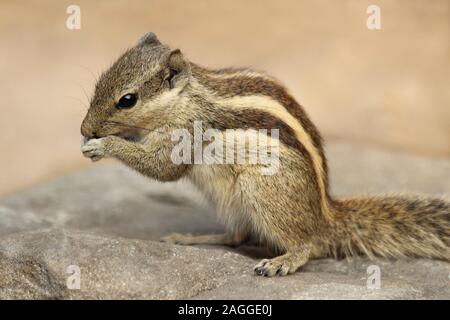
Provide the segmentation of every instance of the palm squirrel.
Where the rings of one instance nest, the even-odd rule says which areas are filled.
[[[227,230],[225,234],[207,235],[192,235],[172,234],[161,240],[178,244],[197,244],[236,245],[253,238],[278,252],[279,256],[263,260],[254,267],[255,275],[271,276],[291,274],[312,258],[363,255],[370,257],[425,257],[450,261],[450,202],[442,199],[407,196],[385,196],[336,199],[329,195],[327,164],[320,134],[303,109],[280,83],[266,74],[247,69],[228,68],[217,70],[209,70],[187,60],[178,49],[174,50],[162,44],[153,33],[146,33],[135,46],[128,50],[99,78],[86,116],[82,123],[81,132],[84,137],[82,153],[94,161],[107,157],[115,158],[144,175],[160,181],[174,181],[183,178],[190,180],[214,205]],[[272,175],[262,175],[257,164],[203,164],[175,163],[171,156],[176,143],[171,136],[173,130],[183,128],[192,133],[194,121],[202,121],[203,129],[212,128],[224,131],[230,129],[254,129],[275,128],[279,130],[279,171]]]

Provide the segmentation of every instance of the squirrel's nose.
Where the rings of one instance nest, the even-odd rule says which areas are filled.
[[[83,121],[81,128],[81,134],[88,139],[98,138],[98,136],[97,134],[91,126],[85,121]]]

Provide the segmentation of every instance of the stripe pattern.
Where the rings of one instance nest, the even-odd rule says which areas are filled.
[[[214,124],[220,129],[247,128],[280,128],[280,141],[290,147],[294,148],[311,161],[316,175],[318,187],[321,195],[321,203],[322,211],[326,217],[331,217],[330,200],[328,192],[328,170],[321,137],[317,129],[308,117],[303,109],[292,96],[288,94],[285,88],[274,79],[262,73],[246,69],[232,69],[208,70],[193,64],[192,69],[194,78],[202,88],[202,94],[205,88],[210,92],[210,101],[220,108],[226,109],[226,116],[219,119],[214,119]]]

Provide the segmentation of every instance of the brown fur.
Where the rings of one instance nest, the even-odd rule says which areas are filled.
[[[276,80],[264,74],[245,69],[207,70],[185,60],[179,50],[171,51],[168,47],[161,45],[153,34],[148,34],[136,45],[119,58],[99,79],[90,108],[81,128],[83,136],[90,139],[82,148],[84,154],[95,161],[105,157],[114,157],[143,174],[161,181],[172,181],[184,178],[191,180],[216,207],[219,216],[228,229],[225,235],[195,236],[174,234],[163,239],[180,244],[205,243],[235,245],[252,237],[279,251],[281,256],[261,261],[254,269],[257,274],[269,276],[293,273],[311,258],[330,256],[338,257],[362,254],[371,257],[424,257],[450,260],[450,205],[445,200],[395,196],[346,199],[332,199],[328,192],[327,164],[319,132],[301,107]],[[171,139],[173,129],[185,128],[192,133],[194,121],[201,121],[205,128],[228,129],[280,129],[280,168],[274,176],[260,175],[259,165],[220,164],[174,164],[170,156],[175,144]],[[137,105],[130,109],[118,110],[115,106],[120,97],[128,93],[138,94]],[[238,102],[252,101],[265,104],[264,109],[257,105],[246,105]],[[170,80],[171,73],[176,75]]]
[[[317,128],[309,118],[304,110],[295,100],[292,96],[288,94],[285,88],[279,84],[273,79],[268,79],[262,76],[258,77],[237,75],[236,77],[230,78],[225,82],[215,78],[208,77],[208,72],[213,72],[193,64],[193,71],[195,76],[207,87],[209,87],[218,95],[226,97],[256,95],[256,94],[269,96],[279,101],[286,109],[290,113],[296,118],[311,136],[313,141],[321,156],[325,161],[323,162],[324,166],[325,178],[327,178],[328,170],[324,151],[322,145],[322,139]],[[240,72],[245,74],[245,69],[224,69],[217,71],[220,73],[225,73],[232,74],[233,72]],[[328,181],[325,179],[325,186],[328,186]]]

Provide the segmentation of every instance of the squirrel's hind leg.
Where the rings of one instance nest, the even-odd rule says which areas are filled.
[[[288,274],[294,273],[297,269],[305,264],[309,259],[311,251],[311,245],[307,245],[300,247],[296,248],[293,250],[289,250],[284,254],[280,256],[270,259],[264,259],[254,267],[255,275],[266,276],[271,277],[276,275],[280,276],[284,276]]]

